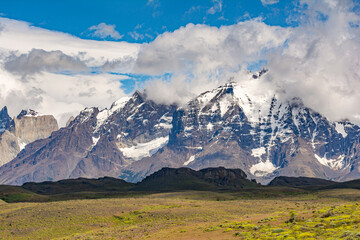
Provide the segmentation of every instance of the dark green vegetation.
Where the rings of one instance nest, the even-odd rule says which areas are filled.
[[[8,203],[0,202],[0,239],[171,239],[359,239],[360,208],[357,202],[360,201],[360,190],[348,189],[338,189],[334,190],[325,190],[292,196],[279,195],[275,197],[275,192],[270,198],[258,198],[242,196],[242,191],[236,192],[185,191],[162,193],[149,193],[132,197],[74,200],[50,202],[30,202]],[[255,194],[261,194],[260,190]]]
[[[294,187],[301,187],[318,186],[322,186],[320,187],[326,186],[330,186],[334,184],[336,184],[336,182],[331,181],[323,179],[316,178],[302,177],[291,177],[281,176],[273,179],[268,185],[271,186],[275,186]]]
[[[218,193],[226,193],[226,198],[239,199],[246,199],[251,198],[256,199],[273,198],[311,194],[321,190],[332,189],[360,189],[360,180],[339,183],[321,179],[301,177],[297,178],[293,177],[277,177],[267,186],[260,185],[253,181],[248,180],[245,173],[239,169],[227,169],[220,167],[218,168],[210,168],[197,171],[187,168],[181,168],[177,169],[169,168],[164,168],[146,178],[141,182],[135,184],[119,179],[108,177],[96,179],[89,179],[83,178],[63,180],[55,182],[30,183],[26,183],[22,186],[14,186],[0,185],[0,199],[8,203],[17,202],[36,202],[59,201],[77,199],[93,199],[104,198],[141,196],[155,193],[187,191],[204,191]]]
[[[96,179],[88,179],[82,178],[57,181],[58,182],[26,183],[22,186],[0,186],[0,199],[9,202],[24,202],[22,201],[36,202],[78,199],[86,199],[116,197],[127,197],[137,195],[142,195],[152,193],[188,190],[211,191],[234,191],[242,189],[255,190],[262,186],[246,179],[246,175],[241,169],[227,169],[220,167],[218,168],[211,168],[195,171],[188,168],[173,169],[169,168],[164,168],[146,178],[141,182],[136,184],[125,182],[124,180],[107,177]]]
[[[86,179],[82,178],[55,182],[29,183],[19,186],[0,186],[0,235],[0,239],[205,239],[360,239],[360,189],[360,181],[338,183],[317,179],[281,177],[274,180],[270,186],[262,186],[246,179],[245,173],[237,169],[213,168],[196,171],[185,168],[175,169],[165,168],[136,184],[113,178]]]
[[[222,167],[216,168],[208,168],[197,171],[187,168],[181,168],[177,169],[171,168],[164,168],[147,177],[143,181],[136,185],[135,189],[145,191],[167,191],[190,190],[210,191],[229,190],[235,190],[253,188],[259,187],[259,185],[252,181],[248,180],[246,175],[241,169],[226,169]]]

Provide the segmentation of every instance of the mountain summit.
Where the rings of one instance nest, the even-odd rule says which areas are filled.
[[[26,145],[39,139],[48,138],[52,132],[58,130],[58,125],[56,120],[53,116],[49,115],[42,115],[33,110],[22,110],[20,114],[16,118],[12,119],[8,114],[6,106],[0,112],[0,166],[10,161],[17,156],[18,153],[26,147]]]
[[[264,95],[257,94],[257,89],[238,82],[230,82],[213,90],[202,93],[183,107],[158,104],[137,91],[130,97],[123,98],[113,103],[110,109],[86,108],[64,128],[52,133],[50,137],[30,144],[12,161],[0,168],[0,183],[19,184],[30,181],[43,181],[82,177],[100,177],[107,176],[120,177],[128,181],[137,182],[164,167],[180,168],[185,166],[196,170],[214,167],[239,168],[244,170],[248,177],[263,183],[271,181],[274,177],[283,175],[313,177],[342,181],[360,177],[359,168],[359,151],[360,127],[347,121],[337,122],[330,121],[320,114],[305,106],[300,99],[283,100],[270,91]],[[256,83],[266,72],[250,75],[249,83]]]

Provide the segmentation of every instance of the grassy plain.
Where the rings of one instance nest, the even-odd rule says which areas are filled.
[[[114,198],[72,200],[49,202],[29,202],[7,203],[0,201],[0,239],[360,239],[360,190],[350,189],[338,189],[334,190],[324,190],[316,192],[303,192],[286,195],[254,194],[247,192],[208,192],[192,191],[165,193],[156,193],[143,195]]]

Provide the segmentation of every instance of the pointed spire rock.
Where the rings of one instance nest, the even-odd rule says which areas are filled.
[[[8,111],[6,106],[2,108],[0,112],[0,133],[4,132],[7,128],[8,129],[12,120],[10,116],[8,115]]]

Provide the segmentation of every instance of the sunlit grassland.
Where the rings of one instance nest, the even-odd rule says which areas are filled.
[[[0,201],[0,239],[267,239],[340,239],[360,239],[360,207],[357,203],[360,199],[360,191],[351,189],[337,189],[304,194],[293,196],[261,198],[254,197],[245,197],[238,193],[220,193],[191,191],[183,192],[151,194],[144,196],[120,198],[91,199],[62,201],[39,203],[5,203]]]

